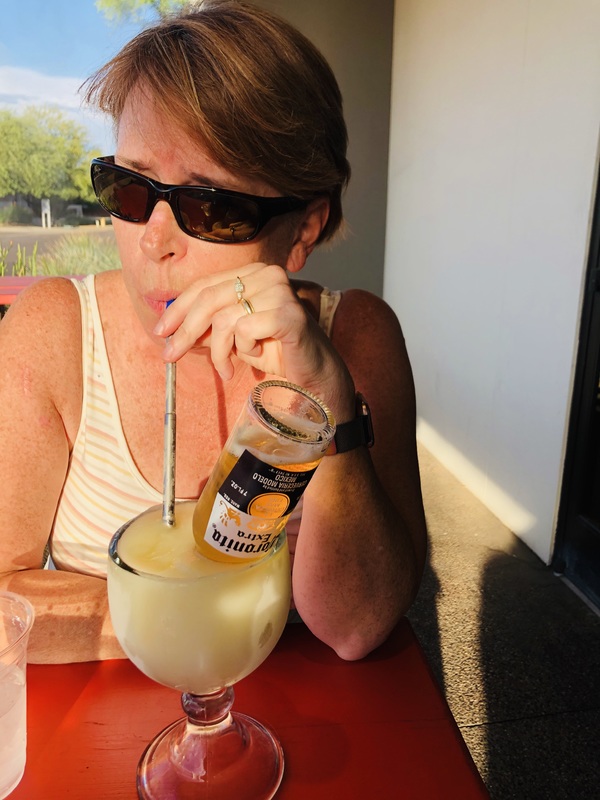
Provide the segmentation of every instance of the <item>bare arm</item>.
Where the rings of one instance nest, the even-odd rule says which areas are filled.
[[[346,292],[337,313],[332,341],[349,368],[357,388],[364,394],[371,407],[376,443],[370,452],[363,447],[324,459],[307,490],[294,564],[294,596],[299,612],[314,633],[327,642],[345,659],[360,658],[382,642],[414,599],[422,573],[426,550],[426,534],[415,442],[415,402],[411,370],[399,324],[390,309],[382,301],[361,291]]]
[[[28,568],[11,572],[0,579],[0,588],[16,592],[28,598],[35,608],[35,620],[29,642],[28,659],[30,663],[65,663],[125,657],[115,637],[108,612],[106,583],[104,579],[63,571]]]
[[[29,657],[32,662],[61,662],[89,660],[121,655],[108,620],[105,581],[87,576],[41,569],[43,557],[66,474],[71,446],[78,424],[81,405],[81,341],[79,304],[75,290],[68,281],[54,279],[36,284],[21,295],[0,324],[0,351],[2,355],[2,376],[0,384],[0,439],[2,443],[2,457],[0,461],[0,511],[4,522],[0,544],[0,587],[23,594],[34,604],[36,619],[31,635]]]

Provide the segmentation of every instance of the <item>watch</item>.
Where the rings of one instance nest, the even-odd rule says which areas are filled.
[[[333,455],[350,451],[360,446],[372,447],[374,443],[374,434],[370,410],[367,402],[361,393],[356,393],[356,415],[353,420],[337,425],[333,441],[326,455]]]

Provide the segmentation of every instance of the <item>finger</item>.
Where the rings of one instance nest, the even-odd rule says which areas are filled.
[[[191,285],[174,300],[164,312],[154,329],[154,334],[160,336],[168,336],[174,334],[179,327],[183,325],[185,320],[189,318],[188,331],[191,335],[193,325],[201,325],[203,309],[208,312],[218,306],[220,294],[219,287],[215,285],[202,285],[198,282]]]
[[[250,356],[257,356],[260,352],[260,346],[256,339],[250,335],[243,334],[237,325],[234,332],[234,342],[235,350],[238,355],[244,354]]]
[[[241,312],[238,305],[226,307],[213,316],[212,322],[210,347],[213,366],[224,379],[229,379],[233,373],[233,366],[231,358],[235,343],[235,334],[236,324]]]
[[[163,361],[172,362],[179,360],[186,353],[194,349],[210,348],[211,342],[211,332],[210,327],[203,335],[198,335],[197,331],[190,332],[185,324],[176,329],[175,333],[169,336],[163,349],[162,354]]]
[[[235,327],[234,336],[235,351],[237,356],[251,365],[267,373],[285,377],[284,363],[282,357],[282,345],[280,338],[297,340],[286,329],[289,324],[290,310],[283,306],[257,312],[251,315],[239,316]],[[256,300],[255,307],[260,302]]]

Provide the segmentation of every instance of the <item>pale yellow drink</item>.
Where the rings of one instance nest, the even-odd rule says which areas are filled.
[[[196,694],[210,693],[233,684],[254,670],[269,654],[280,637],[287,619],[290,599],[290,565],[285,533],[265,558],[251,564],[225,564],[204,558],[197,550],[192,531],[193,502],[177,503],[175,510],[176,525],[169,527],[162,520],[162,509],[156,506],[125,525],[115,547],[112,543],[108,571],[108,595],[112,622],[118,639],[129,658],[150,678],[169,687]]]

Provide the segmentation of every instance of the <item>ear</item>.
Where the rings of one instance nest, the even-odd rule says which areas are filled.
[[[319,237],[328,220],[330,207],[328,197],[320,197],[309,203],[297,227],[292,245],[287,259],[286,268],[288,272],[299,272],[305,264],[308,257],[315,247]]]

